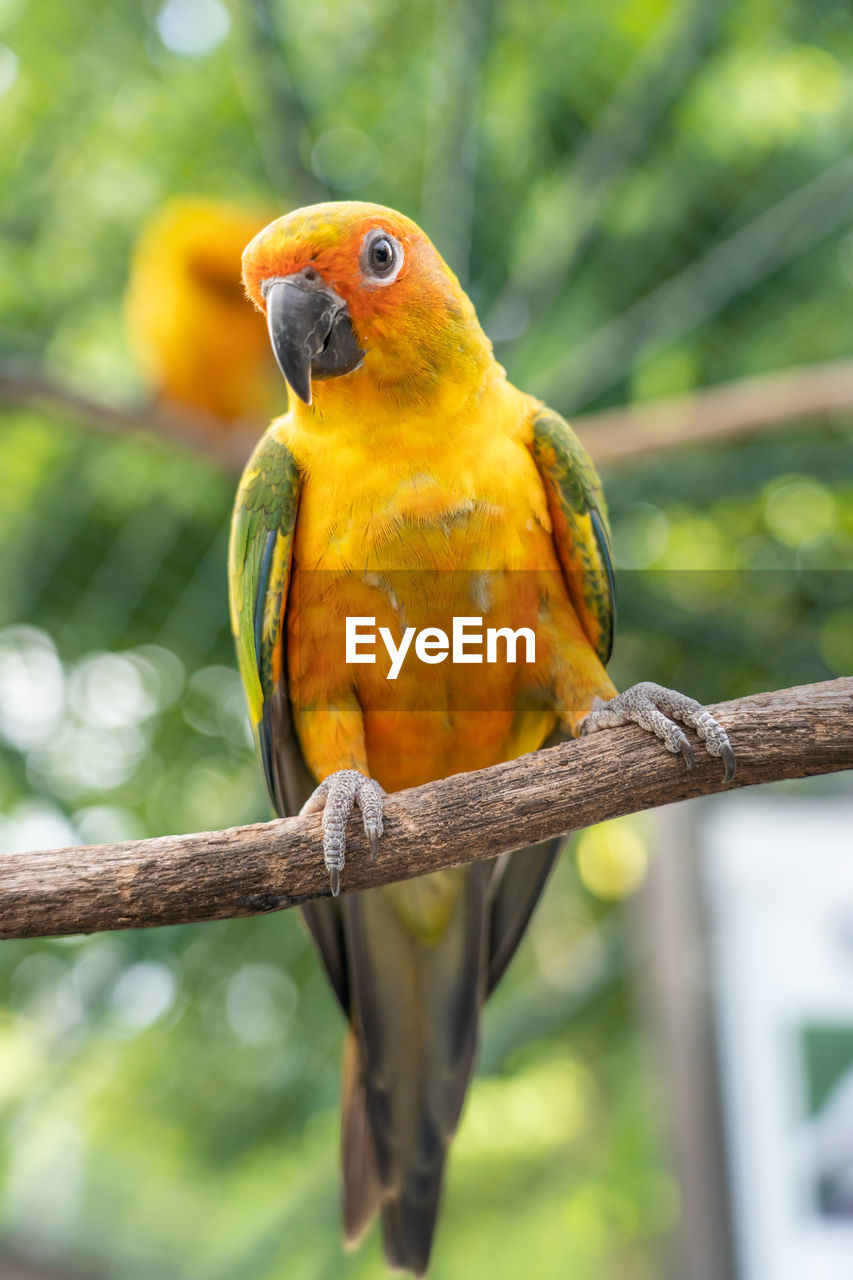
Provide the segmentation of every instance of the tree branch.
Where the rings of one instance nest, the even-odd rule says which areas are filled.
[[[738,379],[683,395],[669,397],[647,403],[582,415],[573,419],[589,451],[598,463],[614,463],[673,448],[746,436],[757,431],[799,419],[828,419],[853,409],[853,360],[842,360]]]
[[[63,418],[69,418],[90,428],[112,434],[127,434],[138,429],[202,453],[224,465],[226,469],[239,473],[266,424],[261,422],[231,423],[197,410],[172,408],[150,401],[132,405],[120,405],[78,392],[48,377],[37,368],[3,363],[0,367],[0,402],[20,407],[32,407]]]
[[[371,862],[357,818],[350,822],[350,856],[343,878],[344,890],[363,889],[484,858],[617,816],[723,790],[721,763],[698,751],[696,767],[687,773],[680,757],[669,756],[658,741],[634,727],[608,731],[478,771],[458,775],[389,796],[379,859]],[[314,815],[218,831],[99,846],[7,854],[0,859],[0,937],[45,936],[200,921],[257,914],[297,904],[329,893],[321,852],[319,816]],[[842,679],[743,698],[710,708],[729,732],[739,766],[732,788],[853,768],[853,678]]]
[[[739,379],[684,395],[573,417],[572,421],[594,460],[600,464],[619,464],[648,453],[684,447],[700,442],[735,440],[792,420],[830,419],[853,410],[853,360],[842,360]],[[255,422],[225,423],[196,411],[168,409],[151,402],[129,407],[118,406],[75,392],[31,369],[0,365],[0,403],[37,407],[114,434],[140,429],[206,454],[228,470],[238,474],[267,423]]]

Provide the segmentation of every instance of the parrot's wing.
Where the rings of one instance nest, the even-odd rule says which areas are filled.
[[[276,731],[277,707],[283,689],[285,616],[299,497],[299,474],[291,452],[276,436],[274,427],[264,435],[247,463],[238,490],[232,522],[229,552],[229,588],[232,629],[235,637],[237,656],[269,795],[278,814],[293,813],[298,797],[289,795],[289,761],[279,759]]]
[[[486,994],[491,995],[507,968],[519,944],[564,843],[564,836],[505,854],[496,859],[489,885],[489,943]]]
[[[236,642],[237,654],[268,790],[275,810],[281,817],[297,813],[316,785],[304,761],[293,724],[287,687],[286,616],[289,583],[300,491],[300,475],[293,456],[274,426],[264,435],[249,460],[239,486],[233,518],[229,552],[229,584],[232,626]],[[322,956],[333,988],[346,1012],[349,1004],[340,909],[337,903],[323,900],[304,905],[303,914]]]
[[[560,416],[544,407],[534,417],[532,453],[546,492],[555,545],[569,594],[583,629],[603,664],[608,662],[612,649],[615,593],[606,507],[599,478],[592,463],[574,432]]]
[[[532,453],[546,493],[556,551],[570,598],[586,635],[603,663],[608,661],[613,643],[614,589],[606,509],[598,475],[576,435],[560,416],[544,407],[534,416]],[[497,859],[490,883],[490,903],[487,993],[495,988],[515,952],[562,846],[562,839],[555,840],[504,855]]]
[[[567,838],[561,835],[551,840],[503,854],[493,861],[489,885],[489,923],[486,994],[490,997],[514,955]],[[557,726],[542,745],[545,749],[566,740],[567,734]]]

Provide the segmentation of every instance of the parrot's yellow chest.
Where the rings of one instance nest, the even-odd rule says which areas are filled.
[[[578,644],[588,650],[567,597],[553,546],[546,499],[522,430],[510,431],[499,419],[492,428],[432,447],[391,452],[336,445],[325,465],[308,463],[301,493],[288,605],[288,683],[297,731],[310,768],[320,776],[344,766],[365,767],[391,791],[463,769],[482,767],[538,747],[556,723],[548,685],[556,635],[578,633]],[[487,631],[535,630],[535,656],[519,642],[513,663],[503,639],[496,642],[497,661],[488,661]],[[468,619],[467,633],[475,637],[457,653],[453,645],[454,619]],[[353,724],[363,720],[366,762],[353,755]],[[347,636],[355,619],[360,633],[376,637],[348,654]],[[409,646],[392,679],[390,656],[410,631]],[[448,636],[447,656],[435,659],[435,632]],[[420,648],[427,661],[418,656],[418,636],[429,632],[434,649]]]

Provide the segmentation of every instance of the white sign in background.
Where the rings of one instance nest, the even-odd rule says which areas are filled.
[[[824,794],[801,800],[776,794],[734,797],[708,814],[702,830],[703,867],[711,936],[711,964],[721,1061],[722,1089],[735,1216],[735,1234],[741,1280],[850,1280],[853,1275],[853,800]]]

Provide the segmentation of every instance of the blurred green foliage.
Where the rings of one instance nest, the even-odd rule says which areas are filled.
[[[175,0],[131,6],[79,0],[0,0],[0,338],[5,359],[31,362],[75,388],[121,403],[141,390],[122,329],[121,304],[130,250],[143,219],[181,191],[285,208],[327,195],[385,201],[420,219],[466,282],[511,377],[566,412],[693,389],[724,378],[848,354],[853,277],[853,17],[843,0],[610,0],[588,7],[543,0],[417,0],[404,8],[381,0]],[[96,1276],[263,1280],[378,1275],[377,1240],[346,1258],[339,1243],[336,1157],[340,1020],[297,918],[290,915],[88,939],[4,943],[0,951],[1,1229],[17,1247]],[[234,479],[165,442],[97,435],[54,416],[7,410],[0,424],[0,840],[6,850],[218,827],[267,816],[227,630],[223,557]],[[454,1150],[431,1276],[644,1279],[659,1278],[680,1205],[665,1153],[655,1062],[633,1012],[634,953],[625,909],[596,899],[567,857],[486,1020],[482,1066]],[[849,421],[825,427],[806,422],[751,442],[654,457],[606,475],[622,591],[614,679],[658,678],[707,700],[826,677],[853,669],[853,489]]]

